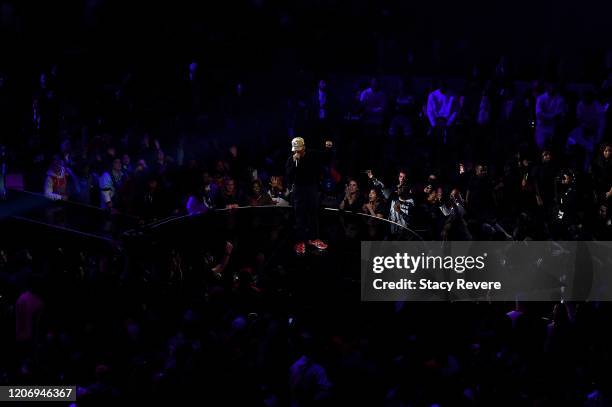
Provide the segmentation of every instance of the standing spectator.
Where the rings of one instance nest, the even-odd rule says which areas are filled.
[[[488,237],[493,237],[492,233],[501,233],[507,239],[512,239],[497,222],[496,203],[494,192],[494,186],[492,181],[488,174],[488,167],[481,163],[476,166],[474,175],[470,180],[465,202],[471,218],[475,219],[482,227],[481,231]]]
[[[7,173],[6,168],[6,150],[5,146],[0,144],[0,200],[5,199],[6,195],[6,177]]]
[[[395,112],[393,117],[389,126],[389,136],[402,138],[412,136],[415,132],[415,125],[417,121],[416,101],[408,80],[406,80],[401,83],[400,91],[395,100]]]
[[[389,219],[391,221],[398,224],[403,227],[408,227],[412,226],[412,218],[414,214],[415,203],[413,197],[411,196],[410,189],[407,185],[400,185],[396,196],[392,199],[390,204]],[[401,231],[401,228],[395,225],[391,225],[391,229],[392,233],[397,233]]]
[[[573,171],[566,168],[562,173],[561,184],[561,188],[562,190],[559,195],[559,202],[558,209],[555,214],[555,219],[559,226],[563,226],[558,230],[567,238],[571,226],[575,224],[578,220],[578,213],[579,205],[576,184],[576,177]]]
[[[305,353],[291,366],[289,374],[290,381],[291,401],[291,407],[303,407],[316,405],[320,405],[329,399],[332,385],[327,376],[327,373],[324,367],[314,361],[311,355]]]
[[[12,83],[8,81],[8,77],[4,72],[0,72],[0,145],[4,144],[13,147],[16,141],[14,138],[9,136],[13,134],[18,127],[18,111],[16,108],[14,100],[15,100],[14,90],[11,85]]]
[[[432,131],[438,130],[443,132],[454,123],[456,117],[456,113],[454,109],[455,98],[449,92],[446,84],[442,82],[439,87],[428,95],[426,110],[427,115]]]
[[[377,78],[372,78],[370,82],[370,87],[362,91],[359,97],[360,102],[364,111],[364,122],[367,124],[380,125],[383,121],[385,109],[387,104],[386,95],[380,88]]]
[[[334,129],[337,111],[337,104],[335,96],[329,89],[328,81],[324,79],[320,79],[317,85],[317,88],[312,97],[310,117],[310,137],[312,137],[315,144],[318,145],[325,139],[329,138]]]
[[[389,201],[397,200],[401,189],[405,187],[408,192],[411,193],[411,190],[408,184],[408,172],[404,169],[400,169],[398,173],[398,184],[392,189],[390,189],[388,196],[386,196]],[[370,170],[368,174],[372,186],[377,186],[384,189],[384,185],[374,177]]]
[[[588,166],[592,159],[594,150],[600,142],[603,135],[604,121],[605,110],[595,98],[593,92],[587,91],[584,95],[581,101],[578,102],[576,110],[576,118],[578,125],[575,129],[570,132],[567,142],[568,146],[578,145],[584,150],[585,155],[583,165]]]
[[[150,137],[148,133],[144,133],[141,140],[140,149],[138,158],[144,160],[147,166],[153,166],[158,157],[157,150],[159,148],[159,144],[157,141],[151,142]]]
[[[547,213],[554,203],[555,195],[555,177],[556,179],[558,169],[553,158],[552,152],[548,150],[544,150],[542,153],[541,163],[534,170],[534,174],[536,198],[538,206],[542,207]]]
[[[18,298],[15,305],[16,329],[16,342],[26,345],[31,344],[41,332],[41,320],[44,307],[44,303],[38,292],[39,291],[38,276],[34,275],[30,275],[28,279],[28,287]]]
[[[538,148],[543,149],[550,146],[549,145],[556,136],[563,119],[567,111],[567,107],[565,101],[558,91],[557,87],[553,84],[547,84],[546,92],[537,97],[536,102],[536,124],[535,141]]]
[[[600,202],[604,202],[612,196],[612,144],[606,143],[600,148],[600,153],[593,163],[591,169],[591,173],[593,180],[596,195]]]
[[[329,93],[327,87],[327,80],[321,79],[318,83],[316,94],[314,96],[313,100],[314,114],[317,120],[322,121],[328,120],[330,117],[330,102]]]

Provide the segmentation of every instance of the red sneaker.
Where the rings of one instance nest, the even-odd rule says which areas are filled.
[[[328,247],[328,245],[321,240],[319,239],[315,239],[317,240],[310,240],[309,239],[308,244],[313,246],[319,250],[326,250]]]
[[[306,251],[306,248],[304,242],[299,242],[294,245],[294,250],[296,254],[300,255],[304,255]]]

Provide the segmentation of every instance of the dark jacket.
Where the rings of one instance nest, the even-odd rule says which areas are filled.
[[[286,178],[288,186],[303,187],[314,186],[318,186],[324,167],[329,165],[331,160],[331,150],[319,151],[306,149],[305,155],[296,163],[293,158],[293,156],[288,157],[286,164]]]

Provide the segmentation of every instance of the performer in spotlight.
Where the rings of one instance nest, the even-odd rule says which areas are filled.
[[[293,155],[288,158],[286,165],[286,178],[288,183],[292,188],[292,196],[295,213],[296,231],[296,243],[294,247],[296,254],[301,255],[305,254],[307,244],[319,250],[327,250],[327,244],[319,239],[319,224],[318,220],[319,202],[319,193],[318,188],[323,168],[331,162],[331,155],[332,141],[325,141],[325,151],[307,150],[303,138],[297,137],[291,141]]]

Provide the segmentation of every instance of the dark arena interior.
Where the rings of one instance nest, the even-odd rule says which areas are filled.
[[[249,0],[210,3],[80,0],[61,2],[0,0],[0,404],[22,405],[27,386],[71,387],[72,400],[45,400],[50,405],[72,406],[140,404],[275,407],[362,406],[403,407],[612,407],[612,302],[601,300],[486,301],[363,301],[363,242],[421,245],[460,242],[606,242],[612,240],[612,47],[611,6],[602,1],[477,2]]]

